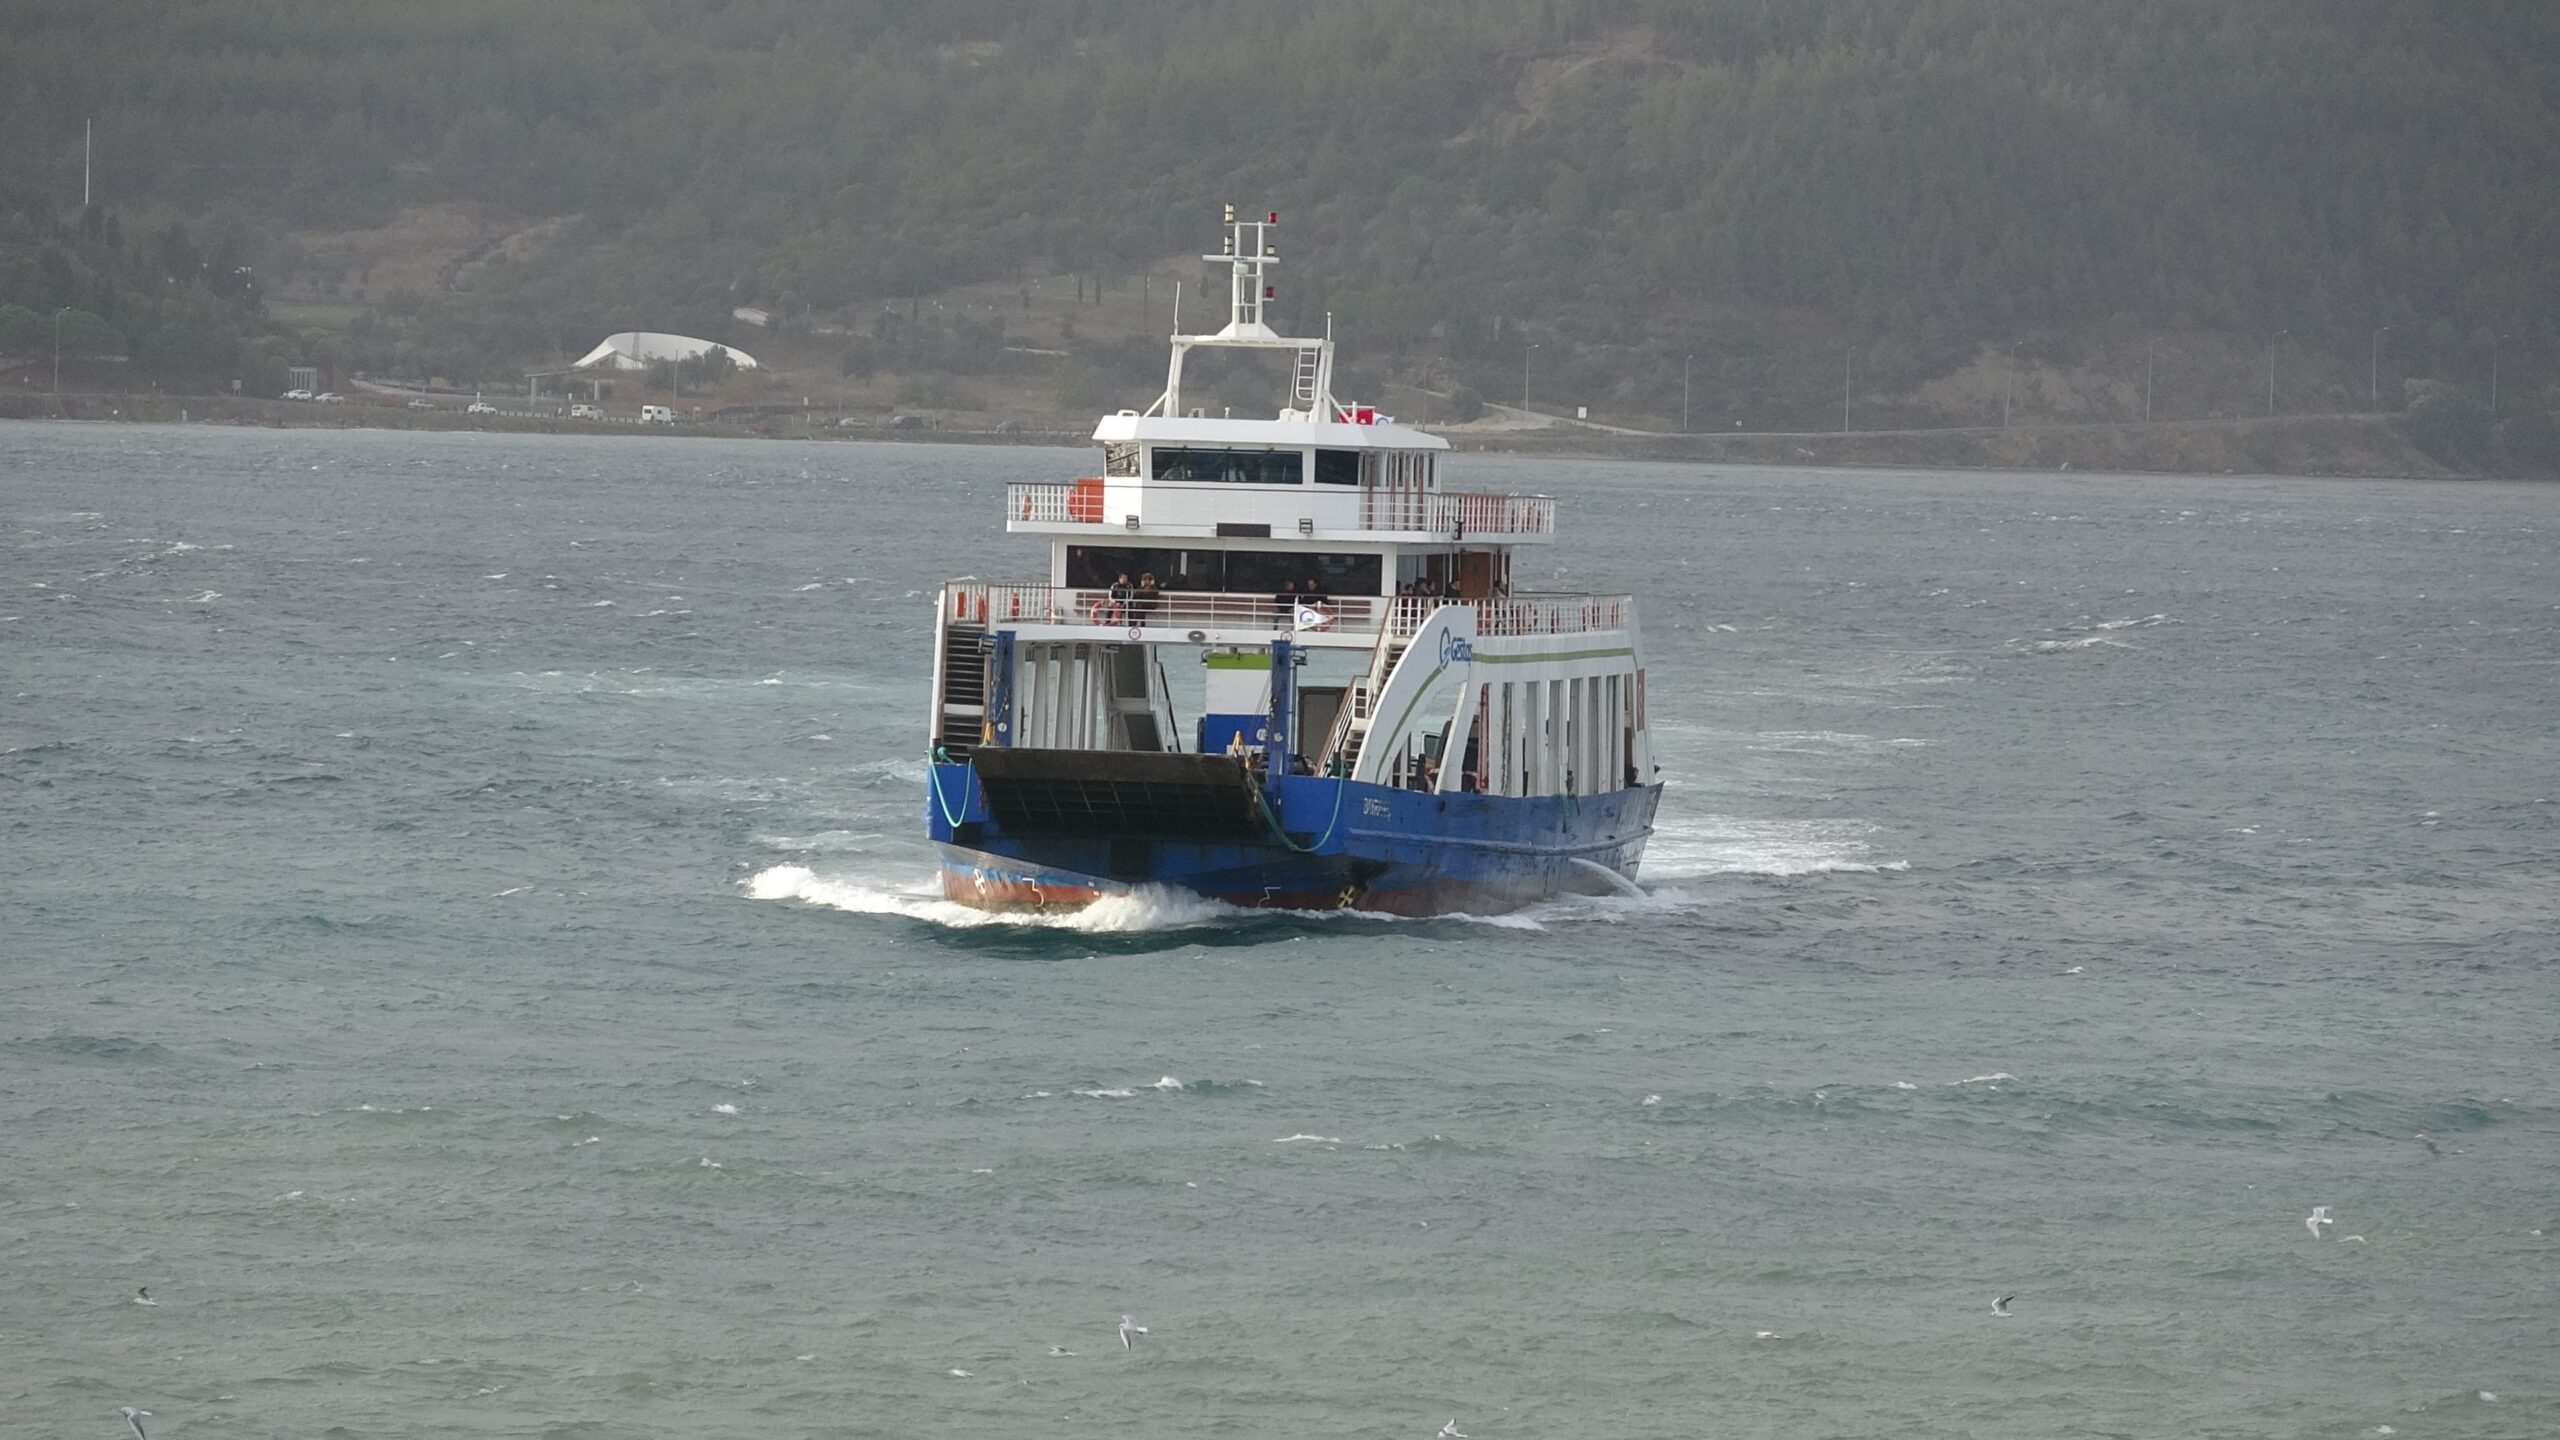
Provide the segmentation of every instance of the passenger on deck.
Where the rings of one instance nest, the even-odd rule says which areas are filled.
[[[1129,612],[1129,605],[1134,593],[1128,572],[1118,572],[1108,591],[1108,598],[1095,617],[1098,624],[1115,625],[1123,623]]]
[[[1153,572],[1145,572],[1140,577],[1135,590],[1132,624],[1153,624],[1161,612],[1162,591]]]
[[[1284,580],[1280,590],[1273,598],[1274,614],[1276,620],[1284,629],[1293,623],[1295,608],[1298,598],[1293,581]]]

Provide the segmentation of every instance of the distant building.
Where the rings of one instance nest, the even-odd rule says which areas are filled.
[[[743,323],[763,328],[770,325],[770,313],[760,308],[749,306],[737,306],[732,311],[733,318]]]
[[[619,332],[608,337],[569,368],[576,371],[603,370],[625,371],[644,370],[656,363],[688,359],[711,350],[724,350],[740,369],[760,369],[758,362],[746,352],[705,339],[654,332]]]
[[[318,366],[287,366],[288,389],[314,392],[321,388]]]

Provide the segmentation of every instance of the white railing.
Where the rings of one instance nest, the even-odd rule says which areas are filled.
[[[946,600],[954,619],[987,625],[1030,624],[1091,626],[1105,629],[1244,630],[1295,631],[1301,602],[1296,597],[1234,592],[1167,591],[1119,600],[1108,589],[963,581],[946,585]],[[1389,601],[1381,596],[1328,597],[1311,607],[1326,623],[1308,628],[1311,632],[1375,635]]]
[[[1482,492],[1448,492],[1386,487],[1362,488],[1360,531],[1374,533],[1411,533],[1443,538],[1457,536],[1553,535],[1557,505],[1553,497]],[[1103,525],[1103,480],[1089,477],[1069,483],[1016,483],[1007,485],[1005,514],[1009,521]]]
[[[1099,525],[1102,521],[1102,480],[1096,476],[1066,484],[1048,483],[1015,483],[1007,485],[1006,516],[1012,520],[1063,523],[1089,523]]]
[[[1584,633],[1625,629],[1631,620],[1633,600],[1629,595],[1569,594],[1528,594],[1477,603],[1479,636],[1510,636]]]
[[[958,580],[945,587],[945,603],[955,621],[996,626],[1027,624],[1085,626],[1101,629],[1295,631],[1301,602],[1292,597],[1253,593],[1171,591],[1119,601],[1107,589]],[[1327,622],[1307,629],[1307,634],[1375,637],[1384,628],[1397,637],[1410,637],[1443,604],[1472,603],[1477,611],[1477,633],[1486,636],[1569,634],[1623,629],[1631,622],[1632,598],[1624,595],[1543,594],[1470,602],[1415,597],[1329,596],[1312,606]]]
[[[1555,529],[1556,503],[1552,497],[1476,492],[1433,492],[1432,534],[1477,535],[1552,535]]]

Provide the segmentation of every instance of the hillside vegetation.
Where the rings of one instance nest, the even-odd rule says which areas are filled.
[[[855,364],[944,364],[966,337],[879,332],[884,305],[1058,276],[1118,297],[1141,275],[1194,276],[1220,200],[1284,212],[1282,318],[1315,329],[1331,311],[1355,362],[1454,405],[1520,398],[1527,363],[1538,395],[1657,424],[1681,413],[1684,363],[1698,413],[1760,429],[1837,427],[1845,391],[1875,425],[1980,420],[2026,366],[2053,392],[2076,370],[2137,379],[2166,334],[2181,414],[2255,413],[2267,367],[2292,373],[2283,409],[2398,409],[2413,379],[2439,408],[2487,416],[2491,367],[2503,370],[2499,413],[2547,411],[2560,251],[2560,7],[2531,0],[2175,0],[2067,7],[2030,0],[1539,0],[997,4],[987,0],[453,0],[367,7],[317,0],[21,0],[0,21],[0,190],[77,198],[81,118],[97,118],[100,183],[133,225],[188,224],[199,247],[248,254],[278,292],[328,292],[366,307],[338,341],[351,364],[394,373],[499,374],[631,325],[730,336],[732,306],[758,305]],[[396,289],[347,271],[322,239],[470,206],[486,237]],[[1051,347],[1115,387],[1145,381],[1137,349],[1088,334]],[[2464,444],[2531,448],[2484,417]],[[1011,354],[983,308],[976,350]]]

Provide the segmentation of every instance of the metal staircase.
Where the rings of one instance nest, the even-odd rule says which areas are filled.
[[[955,761],[967,761],[981,741],[987,716],[987,656],[985,627],[956,621],[946,625],[943,636],[942,677],[935,741],[938,749]]]
[[[1157,723],[1148,649],[1143,645],[1109,646],[1109,705],[1118,725],[1122,748],[1135,752],[1157,752],[1167,749]]]
[[[1353,681],[1345,690],[1332,730],[1321,753],[1320,770],[1346,778],[1356,769],[1365,739],[1373,722],[1376,700],[1411,642],[1412,635],[1396,633],[1398,628],[1391,624],[1382,632],[1369,671]]]
[[[1323,353],[1321,347],[1308,347],[1297,350],[1292,389],[1292,408],[1312,414],[1321,396],[1321,372]]]

